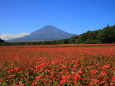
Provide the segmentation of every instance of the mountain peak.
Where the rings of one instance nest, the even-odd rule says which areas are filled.
[[[47,26],[43,26],[46,27],[56,27],[51,25],[45,25]]]
[[[55,27],[56,26],[47,25],[41,28],[42,29],[59,29]]]

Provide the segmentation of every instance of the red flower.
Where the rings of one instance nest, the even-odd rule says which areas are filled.
[[[3,79],[0,79],[0,81],[3,81]]]
[[[11,75],[7,78],[11,78],[16,76],[15,75]]]
[[[61,79],[60,84],[64,84],[68,81],[65,80],[62,80]]]
[[[78,73],[82,73],[82,70],[81,69],[76,72]]]
[[[68,77],[63,75],[62,78],[64,80],[68,79],[66,78]]]
[[[63,65],[62,67],[63,69],[67,68],[67,66]]]
[[[96,84],[99,83],[99,80],[95,79],[90,80],[92,81],[92,84]]]
[[[20,84],[22,85],[17,85],[20,86],[25,86],[25,84]]]
[[[75,74],[74,76],[74,80],[76,80],[80,79],[81,76],[79,74]]]
[[[90,72],[92,75],[98,73],[98,70],[92,69],[91,68]]]
[[[41,73],[45,71],[44,69],[40,69],[39,72]]]
[[[35,80],[37,80],[43,77],[44,76],[39,76],[35,77]]]
[[[37,69],[45,65],[45,63],[43,63],[37,66],[34,67]]]
[[[16,84],[13,86],[25,86],[25,84],[17,85]]]
[[[73,81],[74,84],[77,85],[78,85],[78,82],[77,81]]]
[[[100,74],[101,76],[105,76],[107,73],[105,71],[101,71]]]
[[[14,69],[15,71],[19,71],[20,69],[20,67],[15,67]]]
[[[115,78],[114,77],[110,80],[113,82],[115,82]]]
[[[103,81],[99,82],[99,84],[104,84],[105,83],[104,79]]]
[[[110,68],[110,64],[106,65],[105,65],[101,68],[104,69]]]
[[[113,82],[110,83],[111,86],[115,86],[115,83]]]

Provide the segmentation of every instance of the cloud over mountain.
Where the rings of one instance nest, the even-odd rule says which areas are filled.
[[[9,40],[21,37],[31,34],[29,33],[21,33],[13,34],[3,33],[5,34],[0,34],[0,38],[4,40]]]

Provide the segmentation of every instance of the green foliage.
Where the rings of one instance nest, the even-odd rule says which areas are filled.
[[[79,36],[76,40],[76,43],[83,43],[87,44],[92,43],[92,44],[99,43],[115,43],[115,25],[111,26],[109,26],[107,25],[106,27],[101,30],[91,31],[87,31],[87,32],[80,35]]]

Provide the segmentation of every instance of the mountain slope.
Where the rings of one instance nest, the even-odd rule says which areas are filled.
[[[47,41],[52,40],[59,40],[69,38],[75,35],[73,34],[71,34],[63,31],[59,29],[54,26],[52,26],[48,25],[44,27],[31,33],[29,33],[31,34],[23,37],[22,37],[11,40],[7,40],[10,41],[15,41],[19,42],[24,41],[45,41],[49,40]]]

